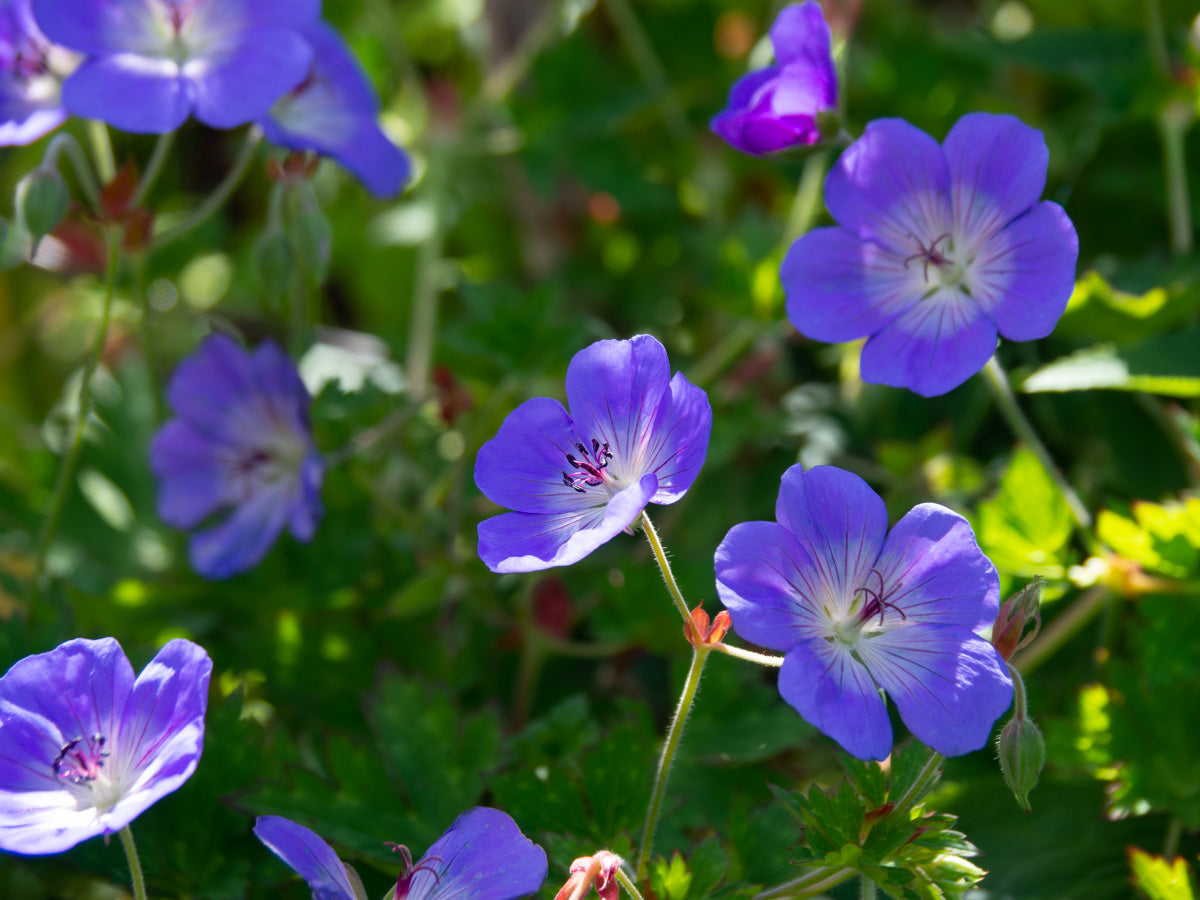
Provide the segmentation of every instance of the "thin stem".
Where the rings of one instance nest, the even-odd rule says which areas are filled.
[[[150,159],[145,168],[136,190],[130,202],[130,208],[136,208],[145,197],[159,176],[173,144],[174,130],[159,135]]]
[[[418,407],[414,404],[408,404],[387,415],[377,423],[353,437],[342,447],[326,456],[326,468],[332,468],[348,461],[397,429],[415,413]]]
[[[623,865],[617,867],[614,871],[615,876],[621,885],[633,900],[644,900],[633,881],[626,872]]]
[[[128,861],[131,872],[134,900],[146,900],[147,896],[146,892],[143,872],[133,836],[130,828],[127,824],[119,833],[120,839]]]
[[[1185,255],[1192,249],[1193,235],[1185,153],[1185,137],[1192,120],[1191,108],[1177,101],[1170,101],[1159,115],[1159,128],[1162,145],[1166,187],[1166,197],[1171,247],[1174,254]]]
[[[135,253],[133,259],[133,270],[134,290],[139,299],[141,310],[141,324],[143,347],[146,363],[151,379],[156,424],[163,420],[164,414],[162,381],[160,377],[161,369],[157,343],[154,332],[153,310],[149,300],[146,277],[146,261],[144,253]]]
[[[262,130],[255,124],[247,130],[245,138],[233,165],[217,188],[197,206],[179,223],[154,238],[153,247],[157,249],[177,239],[200,225],[222,206],[240,182],[246,171],[262,136]]]
[[[693,657],[685,682],[684,688],[670,726],[659,762],[643,831],[636,869],[636,877],[639,882],[646,877],[649,859],[652,851],[654,836],[666,791],[670,770],[675,758],[686,723],[698,689],[703,668],[711,649],[702,645],[693,647]]]
[[[677,140],[687,139],[689,128],[685,112],[672,87],[666,71],[640,23],[630,0],[604,0],[605,6],[622,41],[647,85],[655,95],[672,136]]]
[[[95,161],[96,174],[102,184],[107,184],[115,176],[115,163],[111,143],[105,123],[97,120],[88,120],[88,133]]]
[[[406,357],[408,387],[411,395],[418,402],[424,400],[430,379],[441,285],[439,275],[446,229],[445,219],[447,206],[445,198],[449,177],[449,159],[440,159],[435,152],[430,158],[426,174],[426,189],[434,219],[431,233],[418,249],[408,345]]]
[[[643,528],[652,549],[668,590],[678,610],[686,623],[691,620],[690,610],[681,592],[671,569],[665,550],[647,513],[643,510],[641,517]]]
[[[816,896],[831,888],[848,880],[858,873],[854,868],[842,867],[837,869],[823,868],[817,869],[799,878],[755,895],[754,900],[797,900]]]
[[[994,354],[984,368],[985,379],[992,391],[1002,414],[1018,437],[1027,443],[1044,469],[1056,485],[1077,524],[1093,545],[1098,543],[1092,532],[1092,518],[1083,502],[1055,465],[1048,451],[1030,422],[1025,416],[1018,405],[1006,373]]]
[[[860,889],[860,896],[861,900],[875,900],[876,894],[876,883],[865,875],[860,875],[861,884]]]
[[[711,649],[718,651],[730,656],[765,666],[778,668],[782,665],[784,658],[780,656],[760,653],[720,642],[712,645]]]
[[[898,815],[914,804],[925,792],[931,781],[935,780],[939,773],[939,768],[944,759],[941,754],[931,750],[930,755],[924,766],[902,797],[896,803],[891,814]]]
[[[563,1],[544,4],[541,16],[531,25],[527,27],[517,47],[489,72],[478,94],[478,105],[472,103],[472,111],[488,109],[503,100],[527,72],[537,55],[549,41],[560,35]]]
[[[1014,697],[1013,701],[1014,719],[1027,719],[1027,692],[1021,674],[1010,662],[1007,666],[1013,685]]]
[[[1109,590],[1098,584],[1085,592],[1066,610],[1055,617],[1028,647],[1014,654],[1012,658],[1012,664],[1027,674],[1031,672],[1057,651],[1105,607]]]
[[[58,154],[64,151],[71,163],[81,187],[86,195],[89,203],[97,213],[101,212],[100,191],[96,178],[82,148],[74,136],[66,132],[60,132],[53,137],[47,147],[43,158],[52,165],[56,162]]]
[[[68,450],[59,467],[48,512],[36,546],[33,571],[31,576],[27,616],[31,619],[42,588],[48,552],[58,525],[82,447],[85,428],[92,408],[92,381],[106,343],[119,259],[120,242],[118,235],[110,231],[107,235],[108,251],[105,292],[101,315],[92,350],[86,361],[79,390],[77,416]]]
[[[782,246],[789,246],[798,238],[810,230],[822,207],[822,199],[824,180],[828,159],[828,153],[820,152],[811,156],[805,161],[800,180],[789,215],[782,242]]]
[[[1182,828],[1182,820],[1177,816],[1173,816],[1169,822],[1166,836],[1164,842],[1163,857],[1170,860],[1177,855],[1179,841],[1181,836]]]

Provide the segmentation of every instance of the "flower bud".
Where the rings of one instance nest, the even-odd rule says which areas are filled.
[[[1045,583],[1043,579],[1036,578],[1021,590],[1015,593],[1001,605],[992,633],[992,643],[1003,659],[1008,660],[1016,651],[1030,642],[1040,627],[1040,600],[1042,588]],[[1030,621],[1034,622],[1034,629],[1025,635],[1026,626]]]
[[[1031,811],[1028,795],[1036,785],[1045,762],[1045,742],[1040,730],[1032,720],[1024,717],[1014,717],[1004,727],[998,742],[1000,765],[1004,780],[1025,812]]]
[[[263,286],[272,297],[280,297],[286,293],[294,261],[292,251],[287,237],[281,230],[273,229],[263,233],[256,242],[254,250],[254,259],[256,272]]]
[[[16,206],[27,230],[35,241],[52,231],[62,221],[67,209],[70,194],[59,172],[54,167],[39,167],[21,179],[17,187]]]

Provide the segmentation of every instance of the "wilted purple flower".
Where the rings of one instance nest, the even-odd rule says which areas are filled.
[[[54,45],[42,33],[31,15],[30,0],[0,0],[0,145],[22,145],[30,143],[60,125],[69,116],[61,101],[61,81],[75,65],[76,54]]]
[[[398,847],[405,864],[398,880],[394,900],[512,900],[537,892],[547,875],[547,859],[544,850],[523,835],[511,817],[496,809],[477,806],[461,814],[415,865],[406,847]],[[259,817],[253,831],[264,844],[308,883],[315,900],[365,900],[365,894],[356,872],[340,860],[329,845],[309,829],[276,815]]]
[[[538,397],[525,402],[508,416],[496,437],[480,448],[474,476],[481,491],[496,503],[514,510],[479,523],[479,556],[494,572],[526,572],[574,563],[631,526],[648,503],[669,504],[681,499],[694,481],[705,458],[711,427],[711,410],[706,394],[678,372],[672,379],[666,351],[655,338],[642,334],[628,341],[602,340],[577,353],[567,369],[566,389],[570,413],[556,400]]]
[[[812,145],[820,139],[817,117],[821,113],[834,109],[837,101],[837,77],[831,53],[831,35],[817,0],[807,0],[803,4],[786,6],[777,16],[770,33],[775,53],[775,65],[742,77],[732,87],[726,109],[711,120],[710,129],[737,149],[749,154],[760,155],[799,145]]]
[[[179,788],[194,772],[202,751],[211,662],[202,647],[180,638],[167,643],[137,677],[116,639],[73,639],[51,651],[21,659],[0,680],[0,849],[21,854],[50,854],[65,851],[85,839],[121,830],[155,802]]]
[[[996,348],[997,334],[1016,342],[1050,335],[1073,290],[1078,241],[1073,224],[1059,205],[1039,200],[1046,179],[1048,152],[1040,133],[1011,116],[974,113],[960,119],[941,146],[925,133],[900,119],[874,120],[842,156],[826,180],[826,204],[840,226],[817,229],[795,241],[780,268],[789,318],[807,337],[834,342],[868,338],[860,357],[863,380],[907,388],[928,397],[948,392],[983,367]]]
[[[967,520],[940,505],[925,502],[912,509],[889,533],[883,500],[858,477],[834,467],[791,467],[783,476],[774,522],[748,522],[733,527],[715,552],[718,594],[732,614],[734,630],[745,639],[785,653],[778,684],[781,694],[803,717],[859,758],[882,759],[892,751],[892,731],[881,691],[888,693],[912,734],[944,756],[959,755],[983,747],[995,721],[1011,703],[1013,689],[1006,665],[991,644],[976,633],[994,622],[1000,600],[997,571],[978,546]]]
[[[409,178],[410,166],[408,157],[385,136],[378,124],[379,102],[363,70],[336,31],[320,21],[300,30],[315,52],[307,78],[273,105],[261,124],[267,139],[294,150],[312,150],[334,158],[353,172],[376,197],[388,197],[397,194]]]
[[[320,0],[32,0],[34,14],[44,33],[57,43],[89,56],[63,85],[63,103],[74,115],[101,120],[130,132],[163,133],[176,129],[194,112],[198,120],[215,128],[230,128],[261,118],[278,98],[301,83],[309,69],[313,51],[296,29],[318,20]]]
[[[263,558],[286,524],[299,541],[311,540],[322,512],[319,495],[324,465],[312,441],[308,415],[311,401],[293,363],[275,343],[267,341],[251,354],[226,335],[213,334],[177,368],[168,386],[168,400],[178,417],[165,424],[155,436],[150,452],[152,467],[159,481],[158,512],[165,522],[182,529],[192,529],[215,515],[231,513],[225,520],[193,535],[189,551],[194,569],[209,578],[224,578],[252,567]]]

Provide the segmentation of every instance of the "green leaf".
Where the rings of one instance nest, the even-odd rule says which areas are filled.
[[[1138,391],[1178,397],[1200,397],[1200,328],[1155,336],[1131,345],[1101,344],[1082,350],[1043,366],[1025,380],[1021,388],[1026,392],[1060,392],[1099,389]]]
[[[1150,900],[1193,900],[1194,894],[1191,885],[1190,870],[1185,860],[1179,856],[1170,863],[1162,857],[1153,856],[1135,847],[1130,849],[1129,858],[1135,887]]]
[[[1072,530],[1071,513],[1052,480],[1030,450],[1019,449],[1002,478],[998,494],[979,505],[977,536],[982,549],[1002,571],[1023,577],[1043,575],[1049,578],[1062,578],[1068,561],[1064,552]]]
[[[1200,497],[1163,503],[1135,502],[1128,516],[1111,510],[1103,510],[1097,518],[1097,536],[1120,555],[1138,563],[1146,570],[1177,579],[1183,579],[1200,574]]]

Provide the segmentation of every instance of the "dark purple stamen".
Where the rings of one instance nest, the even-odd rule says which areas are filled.
[[[565,457],[569,465],[577,471],[572,473],[562,472],[563,484],[578,492],[585,492],[585,486],[598,486],[603,482],[604,476],[602,470],[606,468],[613,455],[608,442],[602,444],[594,437],[591,441],[592,447],[590,453],[583,443],[576,443],[575,447],[583,458],[576,457],[573,453],[566,453]]]
[[[391,849],[400,854],[402,862],[402,869],[398,878],[393,900],[404,900],[410,892],[412,879],[418,871],[424,870],[429,872],[434,876],[435,882],[440,881],[441,872],[436,869],[434,863],[443,863],[442,859],[436,856],[424,858],[414,866],[411,853],[405,845],[399,844],[390,844]]]
[[[907,234],[917,245],[921,250],[917,253],[912,255],[905,259],[903,265],[907,269],[910,263],[917,260],[923,260],[923,272],[925,280],[928,281],[928,268],[931,263],[938,267],[949,264],[950,260],[941,252],[937,249],[938,244],[950,237],[949,232],[937,236],[927,248],[920,239],[911,233]]]
[[[887,599],[888,593],[885,586],[882,574],[873,567],[870,571],[879,579],[879,588],[878,592],[865,585],[861,586],[858,590],[866,595],[868,599],[859,614],[859,621],[864,622],[878,614],[880,626],[883,624],[885,609],[890,608],[896,611],[904,621],[907,617],[903,610]],[[891,593],[893,594],[903,586],[903,582],[897,582],[892,588]]]
[[[110,753],[105,747],[106,739],[103,735],[96,733],[85,743],[83,736],[64,742],[52,764],[52,768],[56,778],[75,784],[81,784],[95,780]]]

